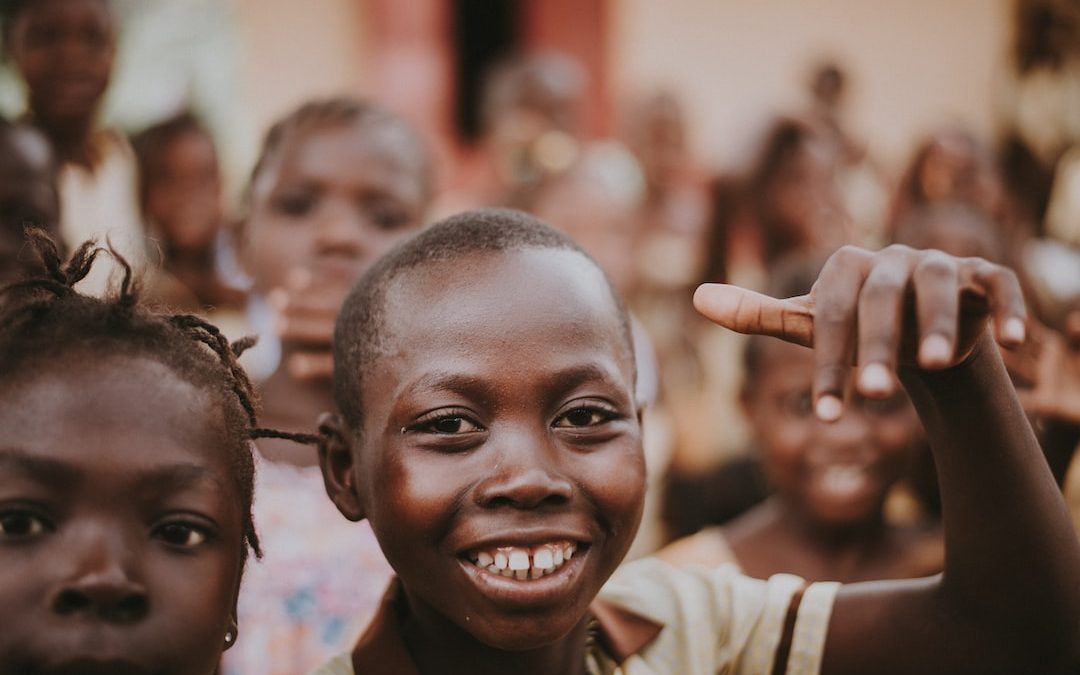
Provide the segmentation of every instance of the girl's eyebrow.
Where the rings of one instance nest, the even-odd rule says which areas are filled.
[[[82,479],[82,473],[76,467],[57,459],[36,456],[17,448],[3,447],[0,451],[0,468],[9,467],[24,474],[35,482],[50,486],[70,486]]]

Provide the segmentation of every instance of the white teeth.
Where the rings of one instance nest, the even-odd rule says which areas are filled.
[[[529,555],[527,551],[515,548],[511,550],[509,557],[509,568],[515,571],[527,571],[530,567]]]
[[[556,571],[573,557],[577,547],[576,543],[561,541],[532,547],[502,546],[484,550],[476,550],[468,552],[465,557],[481,568],[491,573],[520,580],[541,578]]]
[[[533,555],[533,565],[535,569],[546,570],[551,569],[555,566],[553,552],[549,547],[545,546],[536,549]]]

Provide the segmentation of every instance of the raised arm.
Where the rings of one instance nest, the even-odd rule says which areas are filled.
[[[855,584],[843,588],[837,598],[828,634],[823,674],[1080,673],[1080,548],[1066,508],[992,341],[1012,346],[1024,340],[1024,309],[1018,284],[1010,271],[978,259],[957,259],[938,253],[891,246],[877,253],[845,247],[829,259],[811,295],[780,301],[729,286],[705,285],[694,298],[699,311],[720,324],[741,332],[766,334],[813,347],[816,355],[815,409],[822,419],[836,419],[842,410],[843,387],[849,367],[858,367],[857,387],[864,396],[885,396],[894,389],[897,374],[914,402],[933,446],[942,495],[947,561],[943,574],[929,579]]]

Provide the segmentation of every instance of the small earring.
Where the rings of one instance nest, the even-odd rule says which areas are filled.
[[[232,645],[236,638],[234,630],[230,628],[226,633],[224,639],[226,647],[228,647]]]

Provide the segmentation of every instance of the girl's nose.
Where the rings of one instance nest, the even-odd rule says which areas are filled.
[[[145,618],[149,611],[149,597],[144,587],[131,579],[119,565],[111,565],[106,568],[88,572],[59,585],[52,597],[52,610],[59,615],[87,615],[106,621],[118,623],[133,623]]]
[[[512,449],[499,453],[499,457],[489,476],[482,481],[475,493],[476,503],[485,508],[505,506],[523,509],[533,509],[548,505],[565,504],[573,495],[574,485],[558,467],[556,461],[549,455],[559,451],[534,442],[520,442]]]
[[[86,523],[72,534],[71,546],[66,557],[66,572],[62,574],[49,598],[52,612],[61,615],[81,615],[118,623],[136,622],[146,617],[150,608],[149,594],[145,586],[139,581],[136,571],[142,554],[122,529],[111,523]]]

